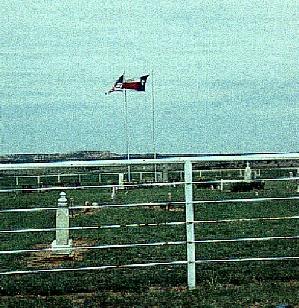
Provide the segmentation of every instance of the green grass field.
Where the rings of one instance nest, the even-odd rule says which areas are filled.
[[[116,269],[0,276],[0,307],[95,307],[118,306],[129,307],[160,306],[251,307],[274,307],[279,304],[299,305],[299,260],[289,260],[287,261],[273,261],[230,263],[205,263],[196,265],[197,288],[193,291],[187,291],[187,276],[186,265],[160,266],[141,268]],[[0,255],[0,271],[48,269],[64,267],[75,268],[91,266],[120,265],[135,263],[168,262],[186,260],[186,245],[166,245],[161,247],[141,247],[80,250],[71,258],[53,257],[49,252]],[[152,243],[166,241],[186,241],[185,225],[169,226],[156,226],[130,227],[85,230],[71,230],[70,234],[75,246],[88,246],[135,243]],[[95,209],[85,213],[81,210],[74,211],[70,222],[71,226],[94,226],[118,224],[180,222],[185,220],[184,204],[175,204],[171,211],[166,211],[158,207],[109,208]],[[297,236],[299,232],[298,218],[287,220],[239,222],[229,223],[200,223],[195,225],[196,240],[254,237]],[[298,240],[271,240],[260,242],[242,242],[204,243],[196,244],[196,259],[228,259],[253,257],[298,256],[299,247]],[[210,220],[267,217],[298,216],[298,200],[235,203],[195,204],[195,220]],[[85,189],[67,191],[67,199],[73,198],[74,205],[83,205],[85,201],[94,202],[101,204],[122,204],[167,201],[167,194],[171,192],[173,201],[184,201],[184,191],[182,186],[170,187],[141,188],[118,192],[115,201],[111,201],[111,189]],[[55,228],[55,211],[40,211],[38,212],[1,213],[0,230],[10,230],[28,228]],[[13,192],[0,194],[1,209],[17,208],[56,207],[60,191],[48,191],[31,193]],[[49,248],[55,237],[55,232],[30,232],[14,234],[0,234],[0,250],[31,249]],[[194,188],[194,200],[212,200],[246,198],[255,198],[255,192],[231,193],[227,186],[223,192],[218,190],[198,189]],[[296,183],[290,181],[274,182],[266,182],[265,190],[259,192],[259,197],[283,197],[296,195]],[[2,186],[13,187],[14,181],[2,179]]]

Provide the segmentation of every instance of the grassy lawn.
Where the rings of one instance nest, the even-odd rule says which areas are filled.
[[[193,291],[188,291],[186,265],[160,266],[141,268],[120,268],[116,269],[0,276],[0,307],[62,307],[129,306],[140,307],[144,306],[269,307],[281,304],[299,305],[299,260],[283,261],[244,262],[236,263],[205,263],[196,265],[197,288]],[[166,245],[163,246],[79,250],[70,258],[55,257],[48,252],[0,255],[0,271],[64,268],[75,268],[91,266],[120,265],[135,263],[168,262],[186,260],[186,245]],[[128,227],[84,230],[71,230],[70,234],[75,246],[92,246],[110,244],[151,243],[166,241],[186,241],[185,225]],[[185,220],[184,204],[176,203],[171,211],[166,211],[158,207],[143,206],[128,208],[110,207],[92,210],[86,213],[81,210],[75,210],[70,222],[71,226],[94,226],[118,224],[181,222]],[[298,236],[299,227],[297,218],[291,220],[209,223],[199,223],[195,225],[196,240],[284,236]],[[245,258],[252,257],[298,256],[299,247],[298,240],[277,240],[250,242],[196,243],[196,260]],[[195,220],[213,220],[226,219],[291,216],[298,215],[298,200],[277,201],[239,203],[235,202],[195,204]],[[167,201],[167,196],[170,191],[174,202],[184,201],[183,186],[172,187],[141,188],[118,192],[115,200],[111,201],[111,189],[87,189],[67,191],[67,199],[73,198],[74,205],[83,205],[85,201],[94,202],[101,204],[123,204]],[[55,210],[37,212],[1,213],[0,230],[10,230],[28,228],[55,228]],[[1,209],[17,208],[56,207],[59,191],[29,193],[4,193],[0,195]],[[31,232],[12,234],[0,234],[0,250],[31,249],[49,248],[55,237],[55,231],[47,232]],[[223,192],[218,190],[198,189],[194,188],[194,200],[211,200],[249,198],[255,198],[255,192],[231,193],[228,186]],[[296,195],[296,184],[289,182],[267,182],[264,190],[259,192],[258,197],[283,197]],[[10,177],[8,187],[15,182]]]

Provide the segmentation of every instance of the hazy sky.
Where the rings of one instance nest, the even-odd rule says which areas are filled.
[[[210,152],[297,151],[299,120],[298,78],[299,40],[299,0],[251,0],[243,1],[229,0],[157,1],[114,1],[28,0],[24,1],[2,0],[0,4],[1,16],[0,33],[1,43],[0,47],[1,145],[1,153],[28,152],[59,152],[75,150],[107,150],[124,152],[123,98],[120,93],[103,95],[124,70],[128,77],[140,76],[146,73],[150,74],[146,93],[128,93],[129,111],[130,148],[134,152],[151,152],[151,84],[154,79],[154,84],[157,118],[157,152]]]

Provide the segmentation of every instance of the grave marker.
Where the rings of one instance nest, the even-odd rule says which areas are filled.
[[[247,182],[251,182],[252,178],[252,172],[248,162],[247,161],[247,165],[244,171],[244,181]]]
[[[72,252],[72,241],[69,237],[69,210],[65,191],[60,193],[60,197],[58,200],[58,207],[56,211],[56,238],[52,243],[52,249],[53,253],[61,255],[70,255]]]

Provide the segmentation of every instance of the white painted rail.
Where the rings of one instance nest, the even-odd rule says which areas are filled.
[[[184,163],[185,161],[198,162],[208,162],[241,161],[256,161],[279,160],[299,160],[299,153],[279,153],[271,154],[265,153],[263,154],[233,155],[228,155],[192,157],[178,157],[174,158],[154,159],[141,159],[119,160],[102,160],[80,161],[63,161],[59,162],[39,163],[10,163],[0,164],[0,170],[11,170],[26,169],[28,170],[45,168],[82,167],[110,166],[142,165],[153,164]]]

